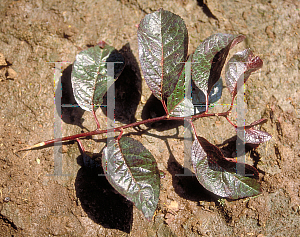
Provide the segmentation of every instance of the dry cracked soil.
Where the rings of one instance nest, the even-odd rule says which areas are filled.
[[[96,0],[71,1],[53,0],[0,0],[0,211],[0,236],[147,236],[151,237],[176,236],[300,236],[300,86],[299,78],[300,28],[300,3],[296,0],[255,0],[251,1],[231,0],[226,1],[208,0],[159,0],[155,1],[137,0],[114,0],[110,1]],[[248,38],[234,49],[233,53],[244,48],[250,48],[264,60],[264,67],[251,76],[246,85],[245,94],[247,109],[246,124],[265,117],[269,120],[260,127],[274,137],[254,150],[247,147],[246,162],[257,167],[263,194],[256,197],[237,200],[229,200],[216,197],[207,191],[197,182],[196,177],[177,176],[183,172],[183,123],[161,123],[142,127],[142,131],[126,129],[125,134],[142,142],[152,152],[165,176],[161,181],[161,190],[159,204],[153,221],[148,222],[132,203],[114,191],[105,178],[85,167],[76,143],[71,142],[58,146],[51,146],[27,151],[15,152],[19,149],[53,138],[55,129],[61,127],[61,135],[65,136],[95,129],[93,115],[78,108],[63,107],[61,120],[55,120],[56,108],[54,101],[55,88],[53,79],[61,76],[62,90],[62,104],[74,104],[70,80],[71,70],[76,54],[102,40],[121,51],[127,62],[126,69],[116,84],[116,123],[121,124],[133,122],[159,113],[159,106],[153,98],[142,77],[138,59],[137,26],[143,17],[161,7],[183,17],[189,32],[189,54],[205,39],[216,32],[242,34]],[[196,120],[195,126],[200,135],[220,147],[230,156],[234,156],[235,149],[232,140],[236,131],[223,118],[213,117]],[[82,140],[85,147],[98,159],[105,144],[105,134]],[[214,110],[223,111],[230,100],[229,94],[225,87],[219,106],[215,106]],[[106,127],[105,110],[98,108],[97,113],[101,126]],[[58,153],[62,159],[62,168],[58,170],[59,165],[54,158]]]

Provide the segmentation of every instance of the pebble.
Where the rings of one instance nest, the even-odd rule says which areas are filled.
[[[275,37],[275,35],[273,31],[273,27],[270,25],[266,27],[265,31],[268,36],[268,38],[270,38],[274,39]]]
[[[4,200],[4,202],[9,202],[10,201],[10,197],[5,197]]]
[[[4,56],[1,52],[0,54],[0,66],[6,66],[7,64]]]
[[[8,68],[7,71],[7,79],[15,79],[17,77],[17,73],[11,68]]]

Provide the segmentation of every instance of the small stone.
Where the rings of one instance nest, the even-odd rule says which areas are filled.
[[[9,202],[10,201],[10,197],[5,197],[4,200],[4,202]]]
[[[66,27],[63,33],[64,34],[64,38],[70,38],[74,36],[74,35],[78,33],[78,30],[70,25],[67,27]]]
[[[69,38],[73,36],[74,35],[74,31],[73,33],[70,29],[66,29],[64,32],[64,36],[65,38]]]
[[[172,202],[168,205],[168,208],[174,211],[178,211],[179,209],[179,207],[178,202],[174,201],[170,201]]]
[[[270,25],[266,27],[265,31],[269,38],[270,38],[274,39],[275,37],[275,35],[272,29],[274,28]]]
[[[11,68],[8,68],[7,71],[7,79],[15,79],[17,77],[17,73]]]
[[[68,151],[68,146],[66,145],[62,145],[62,151],[61,149],[62,153],[67,153]]]
[[[300,210],[300,206],[298,205],[294,205],[292,208],[294,212],[296,212]]]
[[[6,66],[7,65],[4,55],[0,53],[0,66]]]
[[[165,223],[169,225],[171,224],[175,217],[173,214],[169,213],[168,212],[165,216]]]

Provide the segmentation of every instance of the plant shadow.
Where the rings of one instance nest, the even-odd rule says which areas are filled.
[[[219,19],[214,15],[213,14],[209,8],[208,7],[206,3],[204,2],[206,1],[201,0],[197,0],[198,6],[200,6],[205,14],[210,18],[217,20]]]
[[[176,134],[169,136],[161,136],[151,133],[146,130],[142,130],[134,134],[139,135],[143,134],[149,136],[160,138],[166,144],[168,151],[170,155],[168,161],[168,165],[167,170],[172,176],[172,184],[176,193],[181,197],[193,201],[217,201],[220,197],[205,189],[199,182],[196,177],[194,173],[182,166],[175,158],[168,142],[168,139],[172,138],[182,140],[183,142],[184,138],[179,138],[179,131],[178,127],[181,124],[177,124],[176,130],[177,130]],[[166,122],[171,122],[170,120]],[[133,134],[135,133],[130,133]]]
[[[115,119],[120,122],[128,124],[136,121],[135,116],[136,111],[141,97],[142,89],[142,80],[140,71],[138,63],[136,59],[131,50],[129,43],[125,44],[119,51],[125,59],[126,64],[121,74],[115,83]],[[104,96],[103,105],[107,105],[107,92]],[[106,114],[106,107],[101,107],[104,114]]]
[[[235,135],[228,139],[223,142],[223,143],[215,145],[221,150],[221,151],[225,157],[231,158],[235,158],[236,156],[236,146],[237,136]],[[253,166],[261,173],[265,174],[265,172],[257,168],[258,163],[260,159],[261,158],[259,154],[256,150],[257,145],[253,144],[247,144],[246,142],[245,147],[245,153],[249,153],[250,156],[253,160]]]
[[[151,94],[143,108],[142,112],[141,117],[144,120],[150,119],[163,116],[166,114],[162,104],[160,100],[159,100],[152,94]],[[184,124],[184,121],[174,120],[165,121],[167,120],[163,120],[157,122],[145,124],[148,128],[154,129],[158,131],[163,131],[178,127],[179,126]]]
[[[73,93],[71,79],[71,75],[73,63],[64,70],[63,71],[58,85],[55,92],[56,100],[60,95],[61,97],[61,107],[59,103],[55,103],[57,114],[61,114],[61,118],[65,123],[70,124],[76,125],[83,129],[85,128],[82,124],[83,121],[82,116],[84,112],[84,110],[79,107],[76,102]]]
[[[172,182],[175,192],[181,197],[188,200],[193,201],[215,201],[217,200],[217,196],[207,190],[200,184],[195,175],[191,170],[179,164],[173,155],[167,142],[165,143],[167,144],[170,154],[171,154],[168,161],[168,169],[167,167],[168,172],[172,175]]]
[[[133,204],[124,197],[116,192],[114,188],[109,184],[105,176],[101,164],[96,160],[99,158],[93,159],[87,157],[79,156],[77,159],[78,164],[82,166],[78,171],[75,183],[76,195],[80,201],[82,207],[90,219],[106,228],[113,229],[117,229],[124,232],[129,233],[133,222]]]

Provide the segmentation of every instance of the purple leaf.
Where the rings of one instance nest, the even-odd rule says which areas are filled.
[[[250,125],[245,126],[245,129],[248,129],[253,127],[259,125],[263,124],[267,122],[267,119],[265,118],[261,118],[263,119],[260,119],[251,123]]]
[[[268,120],[265,118],[261,118],[263,119],[260,119],[251,123],[250,125],[244,126],[245,134],[245,143],[252,144],[259,144],[270,140],[272,137],[269,133],[255,129],[254,127],[258,125],[260,125],[266,122]],[[238,128],[239,127],[235,128],[238,129]]]
[[[196,50],[193,54],[192,65],[192,76],[195,83],[198,88],[204,93],[206,97],[206,102],[209,94],[215,83],[219,80],[222,69],[229,51],[233,47],[238,43],[244,40],[246,36],[240,35],[235,35],[218,33],[211,36],[206,39],[198,46]]]
[[[123,56],[113,47],[106,44],[102,44],[103,48],[99,47],[98,45],[94,46],[82,51],[77,55],[73,65],[71,77],[72,86],[75,99],[79,106],[83,109],[87,111],[94,111],[101,105],[103,101],[103,97],[107,91],[107,82],[109,79],[107,68],[107,62],[119,62],[114,64],[114,80],[118,80],[117,79],[123,70],[125,66],[125,62]]]
[[[108,181],[118,192],[134,203],[136,207],[140,210],[148,220],[151,220],[155,212],[159,198],[160,188],[160,173],[155,160],[151,153],[139,142],[129,137],[122,137],[119,141],[115,140],[111,143],[103,150],[102,161],[102,165]]]
[[[237,88],[237,84],[238,80],[242,80],[244,77],[244,83],[245,83],[251,74],[253,72],[259,69],[263,66],[263,62],[258,56],[254,56],[251,50],[249,49],[245,49],[245,50],[237,53],[230,59],[226,66],[225,73],[225,80],[228,88],[233,98],[234,97],[235,97],[239,88]]]
[[[270,134],[264,131],[257,130],[253,128],[248,128],[250,129],[245,129],[245,143],[255,144],[259,144],[270,140],[273,137]]]
[[[139,24],[138,33],[139,55],[141,66],[146,82],[152,92],[159,100],[163,100],[171,95],[175,88],[184,66],[184,62],[186,61],[188,48],[188,33],[184,22],[181,17],[163,9],[160,9],[153,13],[146,15]]]
[[[257,195],[261,193],[260,185],[257,180],[249,177],[240,175],[236,173],[236,163],[228,161],[217,147],[210,143],[205,139],[199,136],[194,142],[192,148],[192,161],[196,176],[201,185],[210,191],[219,196],[234,199],[242,198]],[[259,176],[257,170],[253,167],[245,164],[245,173],[247,174],[252,173],[255,177]]]

